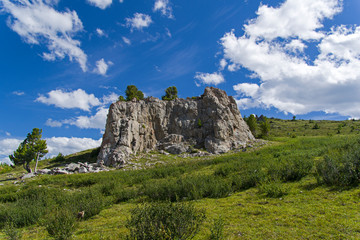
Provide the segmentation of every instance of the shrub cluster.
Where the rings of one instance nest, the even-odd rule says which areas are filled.
[[[205,214],[203,210],[197,210],[193,205],[186,203],[174,203],[167,202],[163,203],[156,203],[144,204],[133,209],[131,213],[131,217],[128,221],[126,227],[129,229],[130,233],[128,237],[130,239],[142,240],[155,239],[161,240],[165,239],[169,240],[176,239],[192,239],[198,231],[200,226],[205,218]]]
[[[319,183],[324,183],[331,186],[352,186],[360,184],[360,140],[357,140],[355,144],[346,144],[339,149],[337,149],[327,154],[322,161],[318,162],[316,169],[316,175]]]

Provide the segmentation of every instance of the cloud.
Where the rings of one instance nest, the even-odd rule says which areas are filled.
[[[108,104],[110,104],[117,101],[119,96],[119,95],[115,93],[111,93],[108,95],[104,95],[101,100],[100,105],[101,106],[96,109],[96,113],[94,115],[86,116],[85,115],[74,117],[69,119],[61,120],[54,120],[50,118],[46,121],[45,125],[52,127],[61,127],[64,125],[70,125],[78,127],[82,129],[98,129],[102,131],[104,131],[108,112]]]
[[[294,37],[298,37],[305,40],[314,39],[319,39],[325,35],[323,33],[315,30],[323,27],[321,22],[326,18],[332,18],[333,16],[341,11],[341,1],[335,0],[300,0],[302,1],[294,0],[286,0],[279,8],[275,8],[264,5],[260,5],[257,12],[258,18],[249,21],[249,23],[244,26],[246,34],[254,38],[264,38],[268,40],[272,40],[278,37],[285,38]]]
[[[45,138],[49,152],[45,157],[52,157],[56,156],[59,152],[65,155],[74,153],[93,148],[100,147],[102,139],[97,140],[89,138],[77,138],[73,137],[69,138],[65,137],[52,137],[50,138]],[[0,162],[10,163],[8,156],[12,154],[17,149],[19,145],[23,140],[11,138],[7,138],[9,139],[4,139],[0,140]]]
[[[131,31],[135,30],[133,29],[142,30],[143,28],[147,28],[152,22],[152,20],[150,16],[145,14],[139,13],[135,13],[133,18],[127,18],[125,19],[126,23],[126,26],[131,28]]]
[[[85,111],[89,111],[91,107],[98,106],[101,104],[98,98],[95,97],[94,94],[87,94],[84,90],[80,89],[70,92],[65,92],[61,90],[53,90],[48,93],[48,97],[41,95],[35,100],[35,101],[43,103],[49,105],[54,105],[57,107],[65,109],[77,108],[81,109]]]
[[[122,37],[122,39],[124,42],[125,43],[128,45],[131,45],[131,43],[130,39],[126,38],[127,37]]]
[[[103,37],[103,36],[107,37],[107,34],[104,32],[105,31],[99,28],[97,28],[96,30],[96,34],[97,33],[99,37]]]
[[[25,94],[23,91],[13,91],[12,94],[19,96],[21,96]]]
[[[225,59],[221,59],[219,65],[220,65],[219,68],[220,71],[224,70],[228,63],[227,62]]]
[[[57,11],[52,7],[58,2],[49,0],[45,1],[39,0],[34,1],[20,0],[13,2],[2,0],[0,0],[2,4],[2,11],[11,15],[7,22],[9,27],[23,38],[23,40],[29,44],[46,45],[49,51],[43,53],[43,58],[49,61],[53,61],[57,59],[63,59],[67,56],[72,61],[73,59],[79,63],[83,71],[87,71],[87,56],[80,47],[80,41],[73,39],[73,36],[78,32],[83,30],[83,25],[76,12],[68,10],[61,12]]]
[[[54,127],[60,127],[64,124],[63,123],[59,121],[53,120],[50,118],[46,121],[45,125],[47,126]]]
[[[87,0],[88,3],[99,8],[103,10],[110,6],[112,4],[112,0]]]
[[[101,59],[100,60],[96,62],[96,69],[95,67],[94,72],[100,75],[101,75],[105,76],[109,67],[110,66],[114,64],[110,61],[105,62],[105,60],[103,58]]]
[[[104,130],[105,128],[106,120],[107,118],[108,108],[103,107],[99,107],[95,115],[89,116],[79,116],[75,118],[71,119],[64,120],[62,121],[64,124],[73,125],[78,127],[82,129],[97,129]]]
[[[169,3],[169,0],[156,0],[154,5],[153,10],[154,12],[159,11],[160,11],[162,15],[172,19],[173,18],[174,18],[172,11],[172,9]]]
[[[360,117],[360,74],[358,70],[360,66],[360,27],[356,26],[335,26],[328,32],[322,31],[322,21],[326,18],[331,18],[341,10],[341,1],[329,0],[309,1],[287,0],[277,8],[273,8],[263,5],[259,7],[257,18],[249,21],[244,27],[245,31],[244,35],[237,37],[234,30],[225,34],[220,41],[223,48],[223,57],[228,63],[228,70],[233,71],[244,68],[252,72],[251,78],[256,77],[261,81],[257,84],[253,83],[242,83],[235,85],[234,89],[242,99],[238,100],[239,107],[245,108],[254,107],[260,107],[267,108],[274,107],[286,113],[299,114],[304,114],[314,111],[323,111],[327,113],[338,113],[344,116]],[[306,52],[308,46],[316,47],[319,52],[317,56],[309,56]]]
[[[66,155],[78,152],[89,149],[95,148],[100,146],[101,144],[102,139],[95,140],[90,138],[77,138],[73,137],[69,138],[65,137],[53,137],[52,138],[48,138],[44,139],[46,140],[49,152],[47,156],[51,157],[56,156],[59,152],[65,155]]]
[[[117,101],[119,97],[119,95],[115,93],[112,93],[108,95],[104,95],[102,99],[102,104],[105,105],[110,104]]]
[[[8,139],[4,139],[0,140],[0,162],[4,162],[8,164],[10,163],[10,159],[7,157],[10,155],[17,149],[19,145],[23,140],[16,139],[12,138],[6,138]]]
[[[196,72],[195,78],[199,80],[200,82],[200,83],[205,84],[212,85],[210,84],[217,85],[221,83],[225,82],[225,80],[222,74],[216,72],[211,74],[207,73],[202,73],[198,72],[197,74]],[[199,83],[196,83],[198,85],[199,87]]]

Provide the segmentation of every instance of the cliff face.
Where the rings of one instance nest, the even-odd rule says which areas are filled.
[[[177,154],[188,151],[190,145],[196,148],[205,148],[208,152],[215,153],[223,153],[235,148],[245,145],[249,141],[254,139],[247,125],[242,118],[235,101],[232,97],[227,96],[226,92],[216,88],[208,87],[202,96],[196,99],[178,99],[171,101],[163,101],[153,97],[148,98],[140,101],[120,102],[113,103],[110,107],[106,124],[106,129],[104,134],[100,152],[98,157],[98,161],[104,161],[105,165],[111,165],[124,164],[131,154],[153,149],[164,150]]]

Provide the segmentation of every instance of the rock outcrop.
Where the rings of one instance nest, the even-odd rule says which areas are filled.
[[[227,95],[225,91],[215,88],[207,87],[201,97],[182,99],[178,99],[171,101],[164,101],[157,98],[151,97],[138,101],[135,100],[127,102],[118,101],[110,106],[106,124],[106,129],[104,134],[100,152],[98,156],[98,161],[104,161],[105,165],[118,165],[125,164],[131,154],[151,150],[163,150],[174,154],[178,154],[189,151],[194,148],[205,148],[208,152],[215,153],[224,153],[232,149],[244,146],[248,142],[254,139],[247,125],[242,118],[235,101],[233,97]]]

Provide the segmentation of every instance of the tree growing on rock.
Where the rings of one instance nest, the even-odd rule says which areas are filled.
[[[36,173],[38,162],[38,161],[41,157],[45,156],[46,153],[48,153],[47,147],[46,140],[42,140],[42,129],[35,128],[31,131],[33,132],[28,134],[25,140],[20,144],[18,148],[13,154],[9,156],[10,160],[16,165],[23,165],[24,169],[29,173],[33,172],[32,171],[30,167],[30,163],[34,161],[36,162],[34,170]]]
[[[170,86],[172,87],[168,87],[165,91],[165,96],[162,96],[162,100],[166,100],[168,101],[173,100],[177,98],[178,98],[178,92],[176,87],[174,86]]]
[[[127,88],[125,92],[126,96],[126,101],[130,101],[135,98],[138,100],[140,100],[144,99],[144,95],[142,91],[138,90],[136,86],[134,85],[131,85],[127,86]]]

